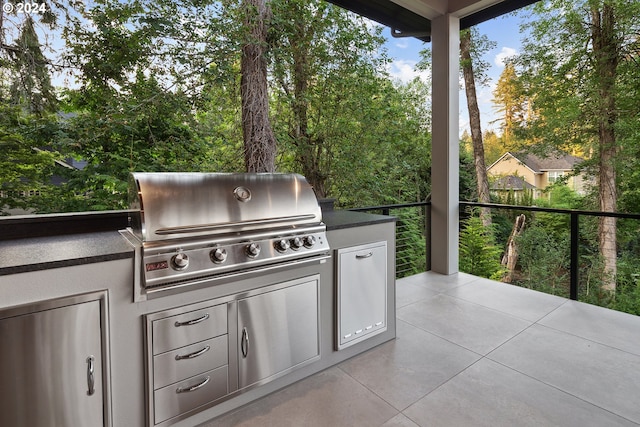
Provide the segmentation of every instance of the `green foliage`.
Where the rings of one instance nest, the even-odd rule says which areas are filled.
[[[464,221],[460,235],[460,242],[459,269],[464,272],[478,276],[499,280],[504,274],[504,269],[499,261],[503,250],[495,244],[492,231],[483,226],[481,219],[475,215]]]
[[[396,225],[396,277],[404,277],[422,272],[426,270],[426,250],[427,246],[424,233],[425,227],[424,220],[424,216],[421,211],[422,208],[405,208],[391,211],[392,215],[398,218]]]
[[[524,231],[516,240],[518,247],[521,272],[515,283],[521,286],[557,295],[568,296],[569,239],[567,234],[560,236],[553,235],[547,231],[543,221],[536,221],[526,227]]]
[[[23,113],[19,108],[0,105],[0,150],[3,154],[0,160],[0,191],[2,191],[2,205],[0,211],[4,214],[12,210],[27,211],[35,213],[45,211],[46,196],[52,189],[50,179],[54,172],[55,161],[60,159],[59,153],[41,149],[37,145],[43,146],[42,141],[52,133],[46,128],[51,127],[51,118],[37,117]]]

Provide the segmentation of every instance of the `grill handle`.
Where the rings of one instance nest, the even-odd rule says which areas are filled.
[[[205,224],[182,226],[169,227],[159,228],[155,230],[155,235],[185,234],[187,233],[206,232],[210,232],[231,227],[246,226],[252,226],[276,223],[287,222],[287,223],[305,221],[311,220],[316,218],[316,215],[312,214],[307,214],[305,215],[299,215],[282,217],[266,218],[254,220],[250,220],[229,222],[212,224]]]

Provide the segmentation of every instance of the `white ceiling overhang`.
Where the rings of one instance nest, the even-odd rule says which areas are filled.
[[[430,41],[431,27],[431,20],[447,14],[460,18],[460,28],[464,29],[488,20],[511,12],[536,2],[538,0],[326,0],[332,3],[373,20],[391,28],[394,37],[415,37],[424,41]]]

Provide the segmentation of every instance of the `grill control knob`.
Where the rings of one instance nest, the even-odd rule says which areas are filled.
[[[260,248],[259,244],[255,243],[248,244],[245,249],[246,253],[249,257],[254,258],[258,256],[260,252]]]
[[[178,253],[172,257],[171,263],[173,268],[176,270],[182,270],[186,268],[189,264],[189,260],[188,256],[184,253]]]
[[[296,237],[292,239],[291,240],[291,247],[296,250],[302,247],[303,243],[302,239],[300,237]]]
[[[313,235],[309,235],[304,237],[303,242],[305,247],[310,248],[314,246],[316,242],[316,240],[314,236]]]
[[[227,253],[226,249],[222,248],[216,248],[210,252],[210,259],[215,263],[220,263],[224,262],[227,258]]]
[[[277,241],[274,246],[279,252],[286,252],[287,249],[289,249],[290,245],[288,241],[284,239]]]

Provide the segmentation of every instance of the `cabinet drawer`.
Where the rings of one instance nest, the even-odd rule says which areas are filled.
[[[167,351],[172,350],[227,333],[227,308],[226,304],[222,304],[173,316],[158,320],[153,322],[153,354],[156,355]]]
[[[181,380],[224,365],[228,364],[228,335],[223,335],[218,337],[157,355],[153,359],[154,389],[158,389]]]
[[[228,393],[228,367],[224,366],[196,376],[182,382],[154,391],[155,425],[178,415],[184,413],[222,397]],[[189,387],[196,388],[191,391],[186,391]]]

